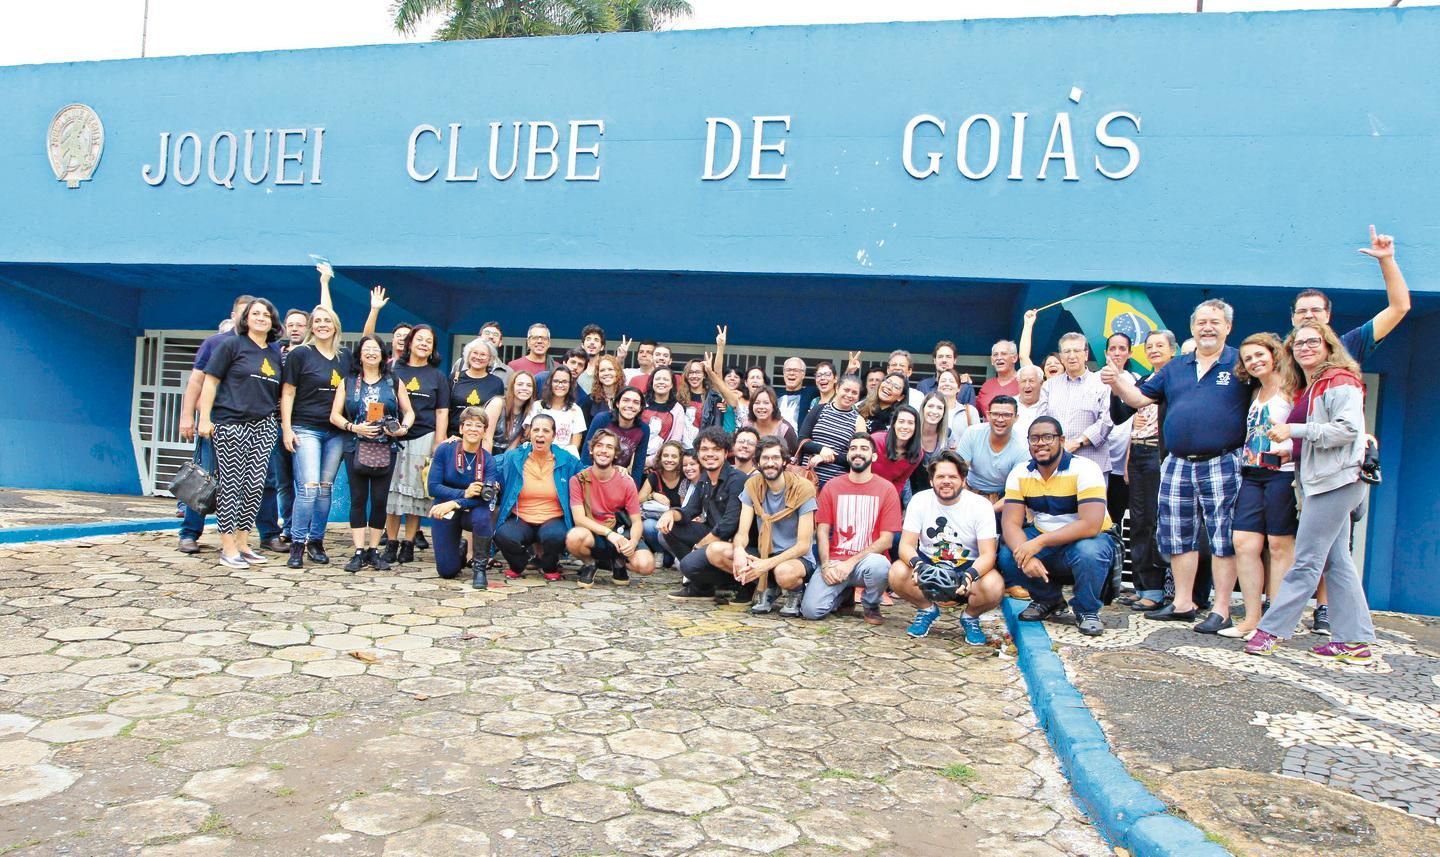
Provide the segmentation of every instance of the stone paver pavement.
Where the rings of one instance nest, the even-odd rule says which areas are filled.
[[[528,581],[491,593],[436,579],[428,565],[348,576],[338,565],[290,572],[278,562],[238,572],[218,567],[213,550],[190,558],[173,551],[173,534],[0,548],[0,854],[276,855],[607,854],[1111,854],[1078,811],[1031,714],[1013,661],[962,646],[952,618],[921,642],[903,636],[908,611],[897,607],[878,631],[850,618],[806,623],[663,599],[677,581],[672,571],[625,588]]]

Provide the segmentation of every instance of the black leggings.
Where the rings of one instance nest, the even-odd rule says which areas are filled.
[[[367,526],[373,529],[383,529],[385,525],[387,497],[394,469],[378,475],[361,474],[357,473],[354,464],[354,453],[348,453],[347,458],[347,473],[349,478],[350,504],[349,522],[352,529],[359,529]],[[366,511],[368,502],[369,509],[368,522]]]

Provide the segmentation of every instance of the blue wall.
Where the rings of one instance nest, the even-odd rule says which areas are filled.
[[[8,373],[12,383],[0,412],[0,485],[27,488],[67,488],[120,493],[138,493],[140,488],[130,429],[135,358],[135,294],[108,292],[105,300],[78,302],[56,281],[54,292],[28,287],[9,279],[0,270],[0,340],[10,344]]]
[[[0,261],[296,264],[315,251],[348,265],[820,273],[1008,280],[1374,287],[1357,259],[1337,260],[1373,220],[1406,240],[1407,259],[1419,269],[1440,269],[1440,173],[1416,167],[1434,158],[1440,123],[1440,64],[1417,61],[1440,45],[1440,10],[1140,16],[727,30],[361,48],[0,68],[0,101],[8,108],[0,142],[7,207],[27,213],[0,230]],[[422,161],[442,167],[442,177],[421,185],[405,173],[406,141],[415,125],[462,123],[461,172],[483,161],[489,121],[605,119],[600,182],[444,182],[444,145],[422,143]],[[325,127],[322,185],[217,187],[203,174],[194,186],[144,184],[141,166],[158,163],[159,133],[196,131],[207,144],[218,130]],[[789,164],[786,181],[700,181],[706,117],[793,116],[785,159],[765,158],[766,170]],[[72,191],[52,178],[40,140],[57,108],[76,99],[92,105],[106,123],[108,146],[94,181]],[[1000,167],[984,181],[968,181],[955,171],[954,139],[962,118],[981,111],[1003,119]],[[1095,143],[1095,120],[1118,109],[1139,115],[1141,164],[1131,177],[1115,182],[1094,172],[1098,153],[1112,169],[1123,160]],[[941,175],[917,182],[900,167],[902,130],[921,112],[947,120]],[[1071,114],[1079,181],[1035,178],[1059,111]],[[1012,112],[1029,113],[1021,181],[1008,181]],[[939,138],[931,127],[920,134],[922,153]]]
[[[1142,284],[1177,333],[1199,298],[1219,295],[1237,306],[1236,338],[1257,329],[1285,330],[1292,291],[1314,285],[1331,291],[1341,330],[1372,316],[1385,302],[1374,262],[1356,254],[1370,222],[1399,237],[1400,259],[1415,291],[1415,311],[1367,369],[1383,374],[1379,434],[1389,477],[1372,499],[1368,585],[1375,605],[1440,613],[1435,494],[1424,478],[1437,453],[1426,441],[1438,404],[1416,377],[1433,375],[1420,346],[1440,335],[1440,172],[1426,168],[1440,148],[1440,63],[1419,61],[1440,46],[1440,8],[1312,13],[1140,16],[730,30],[380,47],[0,68],[0,164],[0,334],[19,344],[18,377],[35,380],[42,405],[0,418],[8,442],[0,484],[134,491],[138,485],[129,434],[134,338],[143,328],[213,328],[237,293],[263,293],[282,306],[311,307],[317,295],[307,253],[327,254],[341,271],[335,297],[347,331],[359,328],[369,284],[387,284],[395,301],[380,322],[429,320],[448,338],[497,317],[515,337],[539,318],[564,337],[597,320],[613,333],[705,342],[726,321],[734,342],[804,347],[926,350],[941,337],[974,354],[1018,332],[1021,311],[1101,283]],[[202,170],[195,185],[146,185],[141,168],[158,163],[160,134],[196,132],[206,149],[216,132],[325,128],[322,181],[313,184],[314,132],[306,139],[303,185],[277,185],[274,152],[264,181],[220,188]],[[486,175],[489,121],[604,119],[600,182],[572,182],[556,179],[494,181]],[[748,131],[754,115],[791,115],[785,157],[762,156],[763,170],[789,169],[785,181],[748,180],[749,148],[733,178],[702,181],[706,117],[731,117]],[[106,149],[93,180],[72,191],[53,178],[42,140],[55,111],[76,100],[94,106],[106,125]],[[957,126],[977,112],[999,119],[1003,141],[995,174],[974,182],[956,171]],[[447,143],[421,142],[418,165],[442,174],[422,184],[407,175],[406,140],[417,125],[463,123],[459,172],[479,166],[480,182],[445,182]],[[1121,181],[1097,174],[1094,157],[1113,170],[1125,154],[1097,145],[1096,119],[1116,110],[1140,116],[1138,134],[1123,120],[1110,127],[1140,147],[1139,169]],[[926,112],[945,120],[947,135],[922,125],[913,161],[941,151],[941,174],[917,181],[901,165],[905,123]],[[1058,160],[1038,179],[1057,112],[1070,115],[1078,180],[1066,182]],[[1019,180],[1009,180],[1014,112],[1029,113]],[[1052,310],[1037,327],[1036,355],[1049,350],[1069,318]],[[53,463],[35,454],[60,437],[76,447]],[[51,355],[72,352],[77,335],[85,340],[83,371]],[[984,131],[973,133],[969,163],[978,167],[987,152]]]

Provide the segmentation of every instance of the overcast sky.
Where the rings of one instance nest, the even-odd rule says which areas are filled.
[[[427,40],[434,25],[411,38],[397,35],[390,26],[392,0],[149,0],[149,22],[146,54],[151,56],[337,46]],[[1164,12],[1194,12],[1195,0],[691,0],[695,15],[675,26],[684,29],[788,24]],[[0,0],[5,25],[0,28],[0,65],[139,57],[146,0],[66,0],[62,4]],[[1386,7],[1392,0],[1205,0],[1206,13],[1292,9]],[[1403,6],[1440,5],[1440,0],[1403,0]]]

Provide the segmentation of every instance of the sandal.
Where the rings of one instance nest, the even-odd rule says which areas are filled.
[[[1142,598],[1136,600],[1130,604],[1130,608],[1134,611],[1139,612],[1151,611],[1157,609],[1162,606],[1163,602],[1159,602],[1146,598]]]
[[[1132,592],[1121,596],[1116,599],[1116,602],[1124,606],[1131,606],[1141,599],[1138,594]]]

